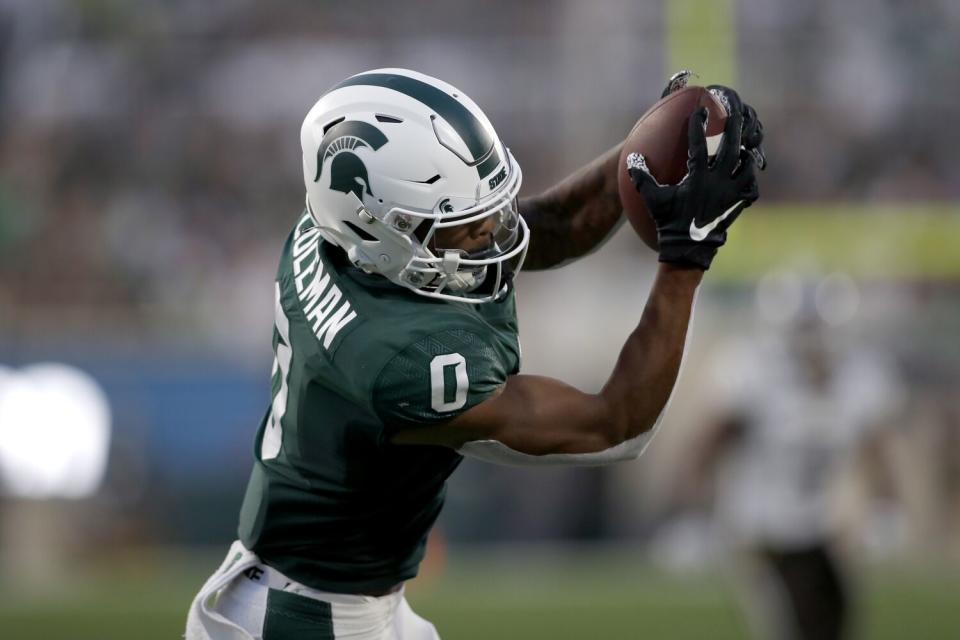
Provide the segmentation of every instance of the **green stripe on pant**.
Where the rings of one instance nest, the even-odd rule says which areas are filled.
[[[267,598],[262,640],[334,640],[331,604],[293,593],[270,589]]]

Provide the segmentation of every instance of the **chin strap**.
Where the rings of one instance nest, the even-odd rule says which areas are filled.
[[[480,286],[486,278],[487,267],[471,270],[463,270],[459,269],[462,256],[461,251],[453,250],[444,251],[441,268],[445,276],[443,288],[456,293],[469,292]]]

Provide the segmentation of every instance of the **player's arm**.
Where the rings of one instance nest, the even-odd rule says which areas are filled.
[[[736,108],[727,121],[723,142],[712,164],[708,164],[704,129],[706,113],[703,109],[691,115],[688,128],[689,150],[688,175],[677,185],[660,185],[648,174],[643,157],[628,159],[631,176],[648,205],[657,224],[661,264],[639,324],[625,342],[613,372],[600,393],[587,394],[554,379],[532,376],[511,376],[497,393],[444,423],[403,429],[393,435],[396,443],[445,445],[494,462],[532,464],[541,461],[599,463],[635,457],[640,453],[668,401],[679,371],[696,290],[735,217],[758,197],[752,156],[741,149],[741,118]],[[693,225],[705,230],[702,235],[689,232]]]
[[[624,218],[619,195],[617,173],[622,142],[541,194],[521,199],[519,209],[531,232],[531,239],[524,265],[525,270],[540,270],[558,267],[584,256],[601,246],[619,227]],[[710,89],[725,95],[725,101],[736,114],[741,130],[741,143],[746,151],[751,154],[757,167],[764,170],[767,161],[762,150],[763,126],[752,107],[741,102],[738,95],[729,88],[719,85],[710,85]],[[691,74],[687,71],[682,71],[671,78],[661,97],[685,87]]]
[[[541,270],[556,267],[583,256],[600,246],[619,226],[623,218],[617,183],[618,160],[622,142],[540,195],[520,199],[519,210],[530,229],[531,238],[524,266],[524,270]]]
[[[598,394],[585,393],[557,380],[538,376],[518,375],[509,377],[498,393],[446,423],[402,430],[393,437],[395,443],[444,445],[499,462],[524,464],[534,460],[524,460],[521,456],[544,457],[544,461],[573,462],[578,460],[560,456],[606,452],[649,433],[657,421],[672,391],[682,358],[688,324],[696,290],[703,272],[696,268],[662,264],[639,324],[626,341],[611,376]],[[635,457],[639,450],[603,456],[579,458],[584,463],[596,463]],[[478,442],[497,443],[487,456],[481,448],[474,447]],[[497,460],[497,449],[507,457]]]

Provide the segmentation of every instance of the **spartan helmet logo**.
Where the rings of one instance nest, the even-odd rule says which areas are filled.
[[[347,194],[352,192],[362,203],[364,191],[368,195],[373,196],[368,174],[365,164],[352,150],[362,147],[368,147],[375,151],[384,145],[388,140],[382,132],[372,125],[361,121],[342,121],[327,129],[317,153],[317,172],[313,182],[320,180],[325,162],[331,158],[330,171],[331,178],[330,189]]]

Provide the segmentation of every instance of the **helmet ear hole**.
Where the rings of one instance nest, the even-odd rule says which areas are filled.
[[[352,232],[362,240],[368,242],[379,242],[379,240],[374,236],[353,223],[345,220],[344,223]]]

